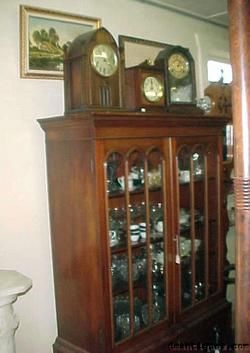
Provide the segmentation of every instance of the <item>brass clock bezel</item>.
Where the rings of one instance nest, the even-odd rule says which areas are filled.
[[[176,52],[169,56],[168,61],[168,69],[170,74],[176,79],[183,79],[189,74],[190,70],[190,64],[188,59],[183,53],[179,52]]]
[[[102,43],[101,43],[99,44],[98,44],[93,47],[90,59],[91,65],[97,74],[98,74],[103,77],[108,77],[106,78],[113,76],[116,72],[118,68],[118,57],[116,51],[110,45]],[[109,51],[109,53],[107,56],[106,61],[107,59],[106,64],[110,65],[111,69],[110,71],[106,73],[102,71],[104,69],[99,68],[98,61],[95,61],[95,51],[101,48],[102,48],[104,53],[105,51],[103,50]],[[114,62],[111,62],[111,57],[108,55],[111,54],[112,56],[112,61]]]
[[[144,97],[148,102],[152,104],[157,103],[164,97],[164,83],[157,77],[153,75],[149,75],[145,77],[142,82],[141,89]],[[149,96],[146,91],[145,82],[150,79],[151,79],[151,83],[153,81],[157,84],[159,89],[158,93],[156,93],[156,97],[154,98],[150,98],[150,94]],[[152,85],[152,89],[153,91],[153,87]]]

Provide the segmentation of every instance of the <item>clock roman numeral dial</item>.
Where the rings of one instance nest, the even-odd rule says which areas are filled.
[[[146,99],[150,102],[157,102],[163,97],[164,93],[164,88],[162,82],[157,78],[153,76],[149,76],[147,77],[146,77],[143,83],[143,92]]]
[[[181,79],[187,76],[190,70],[189,62],[187,58],[183,55],[178,53],[179,54],[174,54],[169,57],[168,64],[169,71],[172,76],[178,79]]]
[[[104,44],[100,44],[96,46],[95,46],[92,52],[91,61],[91,63],[96,72],[102,76],[107,77],[111,76],[116,72],[118,65],[118,60],[117,55],[111,46]]]

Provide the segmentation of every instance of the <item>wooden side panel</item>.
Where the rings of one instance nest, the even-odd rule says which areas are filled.
[[[82,91],[82,86],[81,77],[82,73],[81,66],[82,64],[80,59],[79,59],[72,61],[70,64],[71,70],[69,74],[70,74],[70,85],[71,89],[70,89],[69,93],[71,100],[71,104],[70,109],[80,109],[82,104],[82,99],[81,95]]]
[[[95,184],[95,175],[93,159],[94,154],[93,145],[88,140],[82,141],[47,141],[47,155],[50,211],[55,285],[59,336],[70,343],[95,353],[104,352],[102,344],[103,326],[102,270],[99,242],[99,230]]]
[[[130,110],[136,109],[139,107],[137,105],[139,100],[138,95],[139,91],[137,86],[136,83],[134,72],[134,71],[130,69],[127,69],[126,68],[124,78],[125,76],[125,105],[126,109],[132,109]]]

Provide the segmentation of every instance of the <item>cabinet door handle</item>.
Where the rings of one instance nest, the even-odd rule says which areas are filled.
[[[179,237],[177,234],[174,239],[176,245],[176,249],[175,262],[176,264],[180,264],[180,259],[181,261],[180,257],[179,246]]]

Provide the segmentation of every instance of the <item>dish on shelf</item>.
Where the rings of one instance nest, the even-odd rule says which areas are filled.
[[[129,314],[130,307],[129,304],[129,296],[127,295],[119,295],[113,299],[113,303],[114,313],[115,317],[119,317],[117,316],[124,314]],[[142,308],[142,304],[140,299],[138,297],[134,297],[134,313],[136,316],[140,316]]]
[[[134,243],[138,242],[140,238],[140,234],[135,234],[137,235],[131,235],[131,242]]]
[[[155,232],[150,234],[152,235],[151,236],[152,240],[161,240],[163,237],[163,233]]]
[[[152,169],[152,170],[148,172],[148,184],[150,189],[161,187],[162,181],[161,170],[160,165],[158,169]]]
[[[130,318],[129,314],[121,314],[116,317],[116,328],[120,337],[120,339],[122,339],[130,335]],[[134,318],[134,331],[136,332],[140,330],[140,320],[139,316],[135,315]]]
[[[181,208],[179,214],[179,222],[181,225],[189,223],[190,218],[190,214],[189,210],[185,209],[186,208]]]
[[[191,214],[190,210],[185,208],[181,208],[179,212],[179,222],[181,230],[183,230],[189,227],[190,227],[191,215]],[[195,209],[194,212],[194,222],[203,222],[204,218],[204,217],[201,210]]]
[[[128,269],[127,258],[124,256],[118,256],[114,255],[112,258],[111,270],[112,278],[112,286],[115,287],[122,283],[127,283],[128,281]]]
[[[114,246],[118,244],[119,241],[117,236],[117,232],[114,230],[109,230],[109,236],[110,246]]]
[[[182,183],[189,183],[190,181],[190,170],[179,170],[179,182]]]
[[[155,304],[153,304],[152,309],[152,321],[154,322],[158,322],[160,319],[161,315],[161,311],[159,306]],[[147,326],[149,322],[148,317],[148,304],[144,304],[142,307],[142,320],[145,326]]]
[[[112,247],[118,245],[119,242],[118,239],[113,239],[111,240],[110,241],[110,246]]]
[[[192,243],[191,239],[186,238],[184,237],[180,237],[180,251],[181,257],[186,257],[191,255]],[[201,239],[194,239],[194,244],[195,252],[197,252],[201,244]]]

